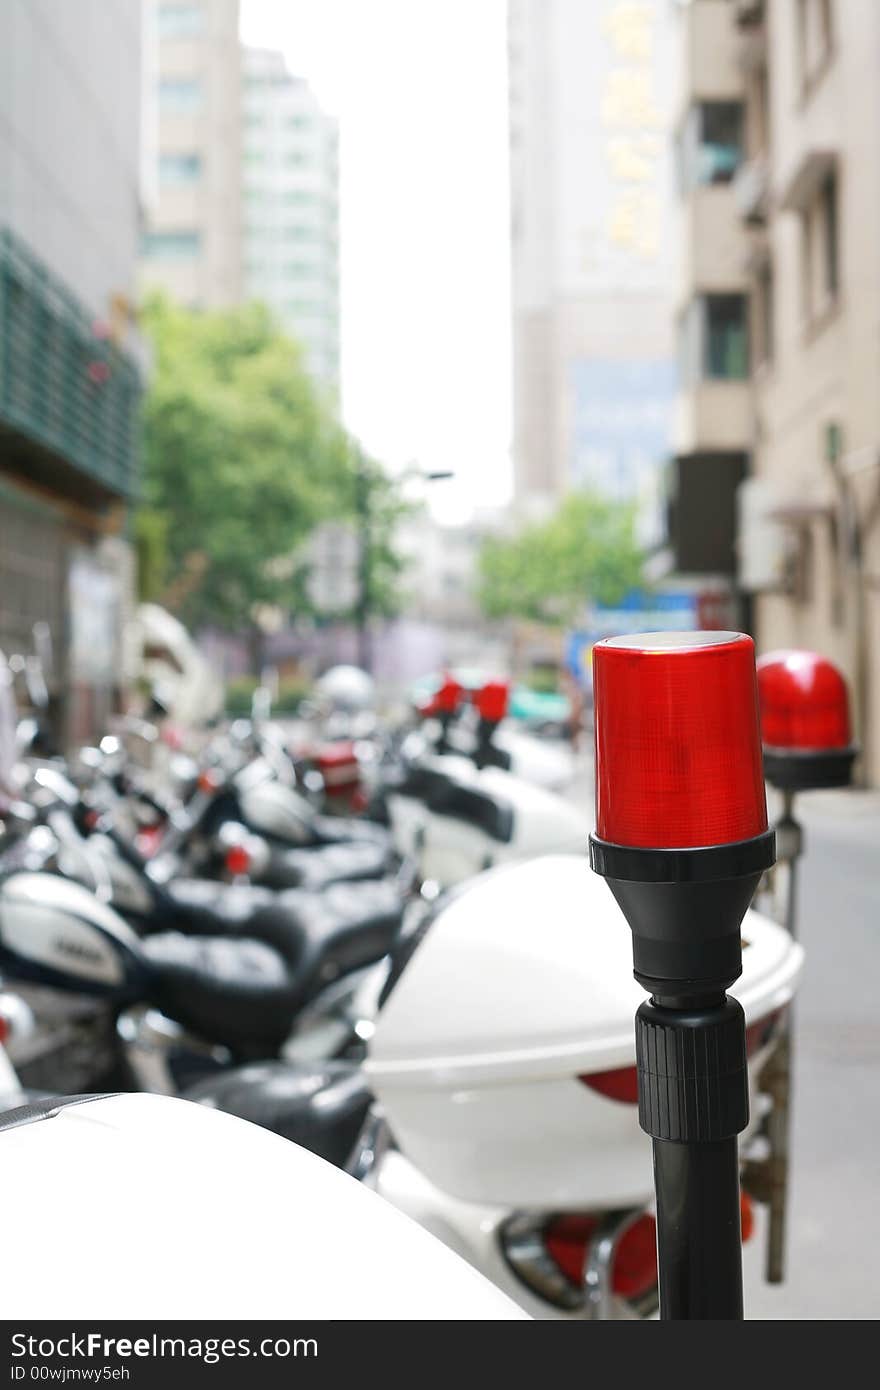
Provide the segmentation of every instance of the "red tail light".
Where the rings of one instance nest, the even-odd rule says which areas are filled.
[[[221,784],[221,777],[218,771],[212,768],[206,768],[201,771],[198,776],[197,783],[199,791],[206,794],[210,794],[218,790]]]
[[[624,1232],[617,1247],[612,1274],[612,1291],[620,1297],[630,1299],[639,1297],[653,1287],[657,1280],[656,1228],[653,1216],[645,1212]],[[582,1287],[588,1248],[598,1225],[598,1218],[579,1214],[555,1217],[544,1229],[543,1240],[546,1251],[563,1274],[576,1286]]]
[[[501,681],[489,681],[472,696],[473,703],[482,719],[491,723],[499,723],[507,716],[510,692],[508,683]]]
[[[633,1105],[638,1103],[637,1071],[635,1065],[593,1073],[579,1074],[576,1079],[590,1089],[611,1100]],[[777,1009],[750,1024],[746,1029],[746,1055],[751,1057],[771,1040],[784,1010]]]
[[[240,844],[232,844],[225,852],[225,867],[228,873],[233,876],[241,876],[249,874],[251,867],[251,857],[246,847]]]
[[[805,751],[816,751],[848,748],[852,741],[848,693],[843,676],[831,662],[810,651],[784,650],[767,654],[757,662],[757,673],[763,744],[769,748]]]
[[[638,1104],[637,1072],[635,1066],[588,1074],[580,1074],[577,1079],[589,1088],[610,1099],[629,1104]]]
[[[11,1031],[9,1021],[1,1012],[0,1015],[0,1045],[5,1044],[9,1039]]]
[[[597,835],[606,842],[637,848],[693,848],[743,841],[765,833],[767,826],[753,642],[744,634],[699,632],[642,634],[603,640],[592,651],[595,702]]]

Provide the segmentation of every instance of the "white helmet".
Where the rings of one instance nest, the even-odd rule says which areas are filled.
[[[316,682],[315,693],[318,698],[335,710],[354,714],[372,709],[375,703],[375,687],[373,679],[365,672],[359,668],[351,665],[339,665],[329,669]]]

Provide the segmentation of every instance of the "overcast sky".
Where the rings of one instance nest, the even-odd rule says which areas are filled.
[[[511,430],[505,0],[242,0],[242,31],[245,42],[282,49],[292,71],[308,79],[324,107],[340,121],[343,412],[347,423],[368,449],[394,469],[414,460],[424,469],[453,468],[456,480],[429,485],[433,509],[445,519],[460,519],[474,507],[501,503],[509,496]]]

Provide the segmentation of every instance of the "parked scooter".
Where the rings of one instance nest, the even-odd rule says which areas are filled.
[[[630,971],[630,943],[620,911],[582,856],[551,857],[497,869],[435,904],[401,945],[389,972],[382,968],[362,991],[357,1028],[369,1045],[362,1069],[340,1063],[312,1068],[273,1063],[232,1070],[192,1089],[192,1097],[252,1120],[338,1160],[359,1120],[364,1124],[348,1168],[472,1262],[536,1317],[641,1317],[657,1306],[650,1147],[638,1124],[632,1012],[641,995]],[[744,922],[744,970],[734,990],[746,1013],[750,1062],[753,1134],[766,1107],[755,1081],[773,1048],[801,971],[802,951],[783,930],[753,911]]]

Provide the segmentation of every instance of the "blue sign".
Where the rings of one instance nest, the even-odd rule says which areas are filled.
[[[596,642],[606,637],[638,632],[696,630],[699,626],[698,594],[694,591],[666,591],[646,593],[636,589],[627,595],[615,606],[595,604],[590,606],[585,627],[569,633],[566,640],[565,664],[579,682],[589,685],[591,681],[591,665],[592,649]]]

